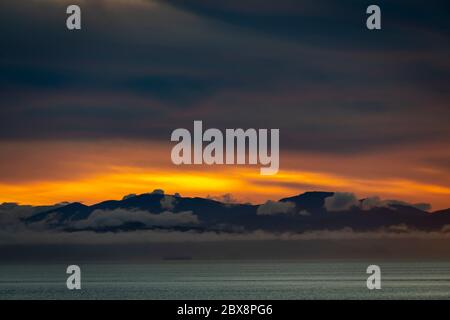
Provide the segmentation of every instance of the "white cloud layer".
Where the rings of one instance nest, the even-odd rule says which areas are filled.
[[[281,202],[268,200],[267,202],[259,206],[257,210],[257,214],[260,215],[269,215],[284,214],[291,213],[294,211],[295,207],[295,203],[287,201],[285,202]]]
[[[113,233],[113,232],[98,233],[91,231],[65,232],[51,231],[40,231],[24,230],[20,232],[14,232],[0,231],[0,243],[4,245],[11,244],[89,244],[93,245],[98,244],[166,243],[191,242],[239,241],[260,241],[275,240],[286,241],[309,240],[360,240],[364,239],[383,240],[413,239],[417,240],[450,239],[450,225],[446,225],[439,231],[428,232],[411,229],[404,225],[399,225],[368,232],[356,232],[349,228],[345,228],[338,230],[329,230],[315,231],[300,233],[276,233],[261,231],[257,231],[245,233],[207,232],[184,231],[145,230]]]
[[[346,211],[352,208],[359,208],[365,211],[370,210],[377,207],[389,207],[391,208],[396,205],[410,206],[423,211],[427,211],[431,210],[431,205],[427,203],[420,203],[414,204],[403,201],[397,200],[382,200],[380,197],[376,196],[366,198],[360,201],[358,199],[354,193],[344,192],[336,192],[330,197],[325,198],[324,207],[330,212]]]
[[[72,222],[70,226],[77,229],[90,228],[117,227],[127,223],[141,223],[148,227],[153,226],[162,226],[167,227],[171,226],[194,225],[199,223],[198,217],[190,211],[175,213],[167,211],[158,214],[154,214],[146,211],[138,210],[129,210],[120,208],[113,210],[96,210],[86,219]]]
[[[168,210],[173,210],[175,206],[176,202],[176,198],[174,196],[166,195],[161,199],[160,203],[162,208]]]
[[[345,211],[350,209],[353,207],[357,207],[359,206],[359,202],[355,195],[353,193],[341,192],[336,192],[332,196],[325,198],[325,201],[324,206],[328,212]]]

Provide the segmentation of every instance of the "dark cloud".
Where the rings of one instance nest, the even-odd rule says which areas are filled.
[[[425,4],[418,1],[383,2],[383,31],[376,33],[369,33],[364,26],[365,1],[330,2],[325,0],[312,2],[286,0],[270,2],[251,1],[245,4],[240,1],[140,1],[129,4],[112,0],[83,2],[83,30],[69,33],[65,28],[65,2],[48,1],[24,3],[8,0],[1,3],[0,20],[4,45],[0,54],[0,139],[80,139],[113,138],[147,139],[167,141],[172,129],[191,126],[194,119],[202,119],[206,126],[222,128],[247,127],[281,128],[281,148],[336,153],[352,153],[432,141],[449,143],[448,87],[450,80],[448,60],[448,13],[442,0]]]
[[[368,36],[364,28],[358,28],[364,21],[366,8],[373,3],[369,1],[346,0],[337,2],[332,0],[321,0],[312,2],[304,0],[254,1],[224,0],[218,1],[199,0],[195,1],[170,0],[165,1],[180,9],[190,11],[200,16],[259,32],[287,38],[316,45],[346,48],[350,46],[360,49],[383,50],[390,49],[419,48],[427,39],[419,39],[415,38],[416,33],[432,32],[442,36],[448,36],[450,32],[445,11],[447,4],[444,0],[431,1],[426,7],[420,0],[410,1],[403,0],[394,2],[382,0],[376,2],[382,9],[383,25],[388,28],[398,27],[383,35],[375,34]]]

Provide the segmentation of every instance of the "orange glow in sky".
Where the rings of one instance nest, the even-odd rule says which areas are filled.
[[[330,157],[310,154],[282,154],[280,172],[272,176],[260,176],[258,166],[174,166],[170,160],[170,146],[164,145],[122,141],[101,141],[96,143],[86,142],[30,142],[2,143],[2,150],[6,151],[0,160],[0,202],[17,202],[23,204],[50,204],[66,201],[75,201],[91,204],[105,200],[120,199],[125,195],[132,193],[140,194],[150,192],[155,189],[163,189],[167,194],[179,193],[183,196],[219,196],[228,193],[240,201],[258,203],[271,199],[275,200],[313,190],[354,192],[358,197],[379,196],[385,199],[396,199],[411,202],[430,202],[434,210],[450,207],[450,178],[447,172],[436,167],[426,169],[420,162],[420,154],[407,154],[396,151],[390,153],[355,156]],[[409,160],[408,165],[401,162],[407,156]]]

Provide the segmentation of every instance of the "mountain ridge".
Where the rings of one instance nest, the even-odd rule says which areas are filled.
[[[221,231],[233,232],[263,230],[275,232],[301,232],[313,230],[333,230],[345,228],[361,231],[368,231],[400,225],[420,230],[439,230],[450,223],[450,209],[442,210],[431,213],[403,203],[384,204],[367,209],[361,207],[363,199],[342,210],[334,211],[327,207],[326,199],[340,195],[333,192],[312,191],[258,205],[252,204],[228,203],[208,198],[194,197],[182,197],[178,195],[166,195],[162,193],[149,193],[125,197],[121,200],[107,200],[89,206],[76,202],[35,214],[22,220],[28,225],[39,223],[55,229],[73,230],[114,231],[148,229],[188,229],[210,231]]]

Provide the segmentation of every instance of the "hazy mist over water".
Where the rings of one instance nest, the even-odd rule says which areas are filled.
[[[281,261],[276,262],[266,261],[179,261],[164,261],[145,264],[92,264],[80,265],[82,272],[82,289],[71,291],[66,288],[66,265],[60,264],[42,265],[0,265],[0,299],[450,299],[450,262],[389,262],[379,263],[382,273],[382,290],[368,290],[366,286],[366,267],[377,261],[346,262],[328,261],[317,262]]]

